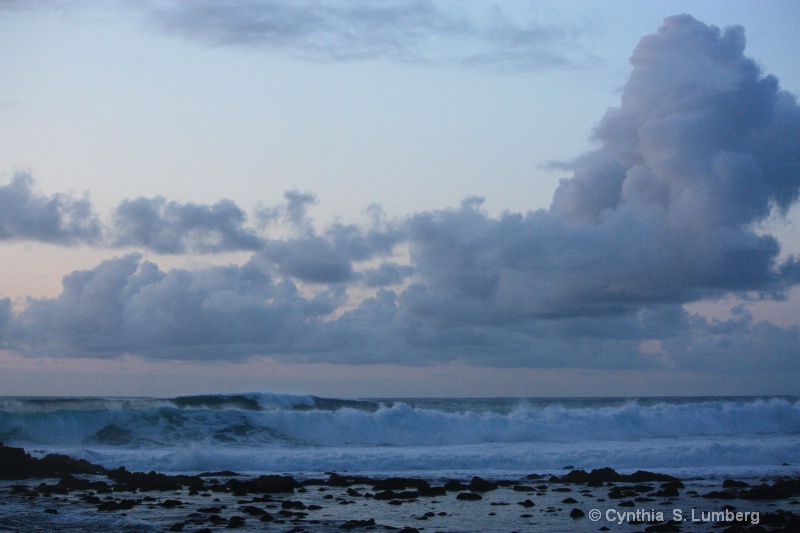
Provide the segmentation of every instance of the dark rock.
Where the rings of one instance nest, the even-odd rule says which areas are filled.
[[[372,485],[376,483],[375,479],[365,476],[345,476],[335,473],[328,473],[329,477],[328,480],[322,482],[321,484],[334,487],[346,487],[354,485]],[[315,482],[310,484],[316,484]]]
[[[429,497],[442,496],[446,495],[446,491],[445,487],[433,486],[435,487],[429,487],[424,490],[420,490],[420,495],[422,496]]]
[[[460,491],[467,490],[467,486],[461,482],[457,480],[451,480],[445,483],[444,487],[446,491],[455,492]]]
[[[729,479],[724,479],[722,486],[724,489],[731,488],[744,488],[749,487],[749,484],[745,482]]]
[[[247,480],[231,479],[224,485],[232,491],[242,491],[256,493],[293,493],[295,489],[301,486],[292,476],[270,475],[263,475],[251,480]]]
[[[41,459],[34,458],[22,448],[8,447],[0,442],[0,479],[12,480],[30,478],[42,478],[59,477],[71,474],[102,474],[106,472],[105,468],[88,462],[84,460],[75,460],[65,455],[55,454],[50,454]]]
[[[107,472],[108,478],[116,482],[114,486],[114,491],[132,492],[137,490],[144,491],[172,491],[181,490],[183,486],[192,486],[203,485],[202,479],[197,476],[190,476],[182,475],[170,476],[152,471],[147,473],[137,472],[129,472],[124,468],[121,468]]]
[[[170,531],[182,531],[186,524],[182,522],[178,522],[174,524],[167,530]]]
[[[522,502],[518,502],[518,504],[526,508],[529,508],[535,506],[535,503],[530,500],[531,499],[527,499]]]
[[[570,517],[574,519],[581,518],[585,516],[585,514],[582,510],[574,507],[570,513]]]
[[[574,504],[579,502],[575,499],[571,497],[569,497],[565,499],[560,503],[569,504]]]
[[[471,492],[462,492],[457,495],[457,499],[459,500],[470,501],[474,501],[480,500],[484,499],[478,494]]]
[[[233,515],[228,521],[227,528],[240,528],[245,526],[246,522],[245,518],[237,515]]]
[[[357,520],[355,519],[346,521],[346,522],[339,526],[341,530],[344,529],[348,530],[360,527],[370,527],[375,526],[375,522],[374,517],[366,520]]]
[[[182,501],[174,499],[168,499],[161,503],[161,507],[162,506],[166,508],[170,508],[185,505]]]
[[[198,477],[236,477],[240,475],[235,472],[228,470],[212,472],[205,472],[198,475]]]
[[[795,479],[780,479],[771,485],[763,484],[753,487],[748,490],[743,490],[738,494],[741,499],[754,500],[788,499],[796,495],[800,494],[800,478]]]
[[[474,476],[471,481],[467,488],[474,492],[486,492],[498,489],[498,484],[483,479],[477,476]]]
[[[535,490],[532,486],[524,485],[514,485],[512,489],[513,490],[519,492],[534,492]]]
[[[395,498],[395,492],[390,490],[385,490],[374,494],[373,498],[376,500],[391,500]]]
[[[126,499],[119,500],[121,501],[110,500],[102,503],[98,505],[97,510],[100,511],[110,511],[112,512],[122,510],[128,510],[133,509],[134,505],[138,505],[140,502],[136,500]]]
[[[552,481],[567,483],[593,483],[622,482],[634,483],[649,482],[663,482],[680,481],[672,476],[645,471],[640,470],[628,475],[621,474],[610,468],[605,468],[595,469],[588,473],[583,470],[573,470],[567,474],[556,478]]]
[[[286,500],[281,503],[281,509],[298,509],[302,510],[306,509],[306,505],[302,501],[298,501]]]

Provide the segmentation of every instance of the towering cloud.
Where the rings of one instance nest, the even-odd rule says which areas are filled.
[[[667,19],[657,34],[643,38],[632,57],[633,70],[622,96],[621,107],[607,111],[594,134],[601,147],[573,162],[573,177],[561,181],[550,210],[490,219],[468,204],[459,210],[420,214],[409,220],[412,258],[423,279],[410,304],[418,312],[480,322],[525,320],[532,317],[589,316],[631,312],[646,304],[691,301],[731,291],[779,291],[797,280],[795,260],[778,263],[779,244],[773,236],[758,234],[754,225],[776,211],[784,211],[797,200],[800,181],[800,112],[795,97],[779,89],[776,78],[762,76],[756,63],[744,56],[744,32],[738,26],[721,31],[683,15]]]

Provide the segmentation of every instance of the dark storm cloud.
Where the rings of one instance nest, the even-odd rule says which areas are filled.
[[[230,200],[222,200],[212,205],[184,204],[168,201],[161,197],[151,198],[140,198],[122,201],[114,212],[111,238],[113,245],[139,247],[165,254],[173,254],[190,252],[209,253],[228,251],[257,250],[262,246],[262,240],[254,231],[244,227],[247,217],[245,212]]]
[[[538,68],[569,63],[574,45],[570,31],[529,21],[521,23],[518,18],[505,13],[501,6],[486,7],[490,12],[480,20],[468,14],[465,6],[425,0],[399,1],[340,0],[336,1],[301,0],[292,2],[261,0],[240,0],[222,3],[209,0],[191,2],[165,2],[152,9],[151,19],[158,28],[169,33],[215,45],[254,47],[280,52],[304,59],[344,61],[382,59],[405,62],[437,62],[496,65],[517,68]]]
[[[63,245],[70,245],[93,242],[99,239],[101,231],[99,220],[92,210],[91,204],[87,198],[78,198],[65,194],[44,195],[34,190],[32,186],[33,180],[29,174],[19,172],[14,174],[9,184],[0,186],[0,241],[20,241],[24,240],[37,241]]]

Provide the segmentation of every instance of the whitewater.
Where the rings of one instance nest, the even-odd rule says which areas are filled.
[[[242,473],[283,473],[309,475],[333,471],[385,476],[400,475],[423,476],[429,479],[478,475],[487,477],[512,476],[551,472],[569,467],[588,469],[611,467],[621,471],[643,469],[668,473],[684,478],[770,475],[779,473],[782,466],[800,464],[800,397],[572,398],[344,399],[275,393],[187,396],[172,398],[116,398],[0,397],[0,443],[24,448],[36,457],[58,452],[110,468],[178,473],[230,470]]]

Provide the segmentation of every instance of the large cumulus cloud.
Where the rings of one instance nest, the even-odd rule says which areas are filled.
[[[794,97],[744,55],[744,33],[738,26],[721,30],[684,15],[668,18],[656,34],[643,38],[631,57],[632,71],[618,107],[606,111],[594,132],[597,148],[569,163],[549,209],[491,217],[482,210],[480,198],[467,198],[458,208],[419,213],[389,222],[375,210],[369,223],[316,229],[306,210],[316,201],[311,193],[287,192],[284,204],[258,212],[259,230],[248,228],[242,211],[231,203],[189,207],[159,199],[124,202],[116,213],[116,242],[161,252],[255,250],[247,264],[165,272],[136,254],[110,260],[92,269],[67,275],[58,298],[29,300],[23,311],[14,312],[7,301],[0,315],[3,347],[34,353],[109,356],[132,353],[161,358],[236,359],[258,354],[303,361],[418,363],[458,359],[477,364],[553,367],[622,368],[760,366],[800,371],[800,326],[784,327],[756,320],[740,307],[730,319],[711,319],[689,313],[683,304],[727,295],[766,298],[779,297],[800,280],[798,258],[782,258],[779,240],[759,232],[758,224],[795,206],[800,192],[800,110]],[[286,235],[268,234],[279,223],[289,226]]]
[[[668,18],[657,34],[643,38],[631,58],[633,69],[618,108],[608,110],[594,133],[600,147],[573,162],[573,176],[562,180],[549,211],[505,215],[495,220],[482,214],[470,203],[458,210],[419,214],[410,220],[412,256],[423,282],[412,303],[422,313],[480,322],[538,317],[628,313],[646,304],[691,301],[731,291],[780,291],[796,281],[796,261],[779,262],[780,245],[774,237],[757,233],[756,225],[776,211],[784,211],[797,200],[800,183],[800,113],[795,97],[780,89],[774,76],[762,76],[756,63],[743,55],[745,41],[741,27],[728,28],[723,32],[684,15]]]

